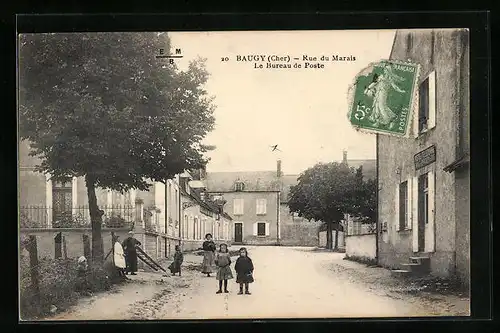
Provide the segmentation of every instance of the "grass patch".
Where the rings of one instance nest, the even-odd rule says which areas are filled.
[[[77,275],[76,262],[74,259],[40,259],[38,268],[39,272],[39,292],[37,293],[32,289],[31,284],[30,271],[28,258],[21,258],[20,263],[20,310],[21,320],[32,320],[42,318],[53,313],[55,308],[58,311],[66,309],[74,303],[83,295],[76,291],[76,286],[79,279]],[[95,292],[108,290],[112,287],[106,272],[102,266],[98,266],[94,267],[90,266],[86,281],[87,281],[90,292]]]
[[[348,260],[364,264],[368,266],[377,267],[377,260],[372,258],[365,257],[359,256],[350,256],[346,255],[343,259]]]

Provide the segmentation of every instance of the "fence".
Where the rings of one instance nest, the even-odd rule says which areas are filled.
[[[375,234],[376,232],[376,223],[364,223],[361,221],[352,220],[348,220],[347,223],[347,236],[364,235],[371,234]]]
[[[21,206],[19,211],[20,225],[21,228],[89,228],[91,225],[89,206],[79,206],[63,212],[56,212],[53,207],[39,206]],[[119,205],[115,206],[103,206],[101,209],[103,213],[102,219],[104,227],[110,228],[115,227],[119,228],[124,227],[132,227],[134,222],[136,211],[135,207],[126,205],[122,206]]]

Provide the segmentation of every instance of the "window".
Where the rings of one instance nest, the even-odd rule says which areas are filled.
[[[241,181],[236,181],[235,184],[235,191],[244,191],[245,187],[245,184]]]
[[[236,215],[243,215],[244,209],[244,199],[234,199],[233,202],[233,214]]]
[[[432,72],[420,85],[419,89],[418,108],[418,134],[422,133],[435,126],[435,107],[436,103],[435,94],[435,72]]]
[[[421,175],[418,180],[418,188],[419,192],[418,196],[419,200],[418,199],[419,209],[419,214],[425,223],[426,225],[429,221],[429,194],[428,177],[428,173]]]
[[[54,181],[52,186],[53,214],[53,219],[56,220],[60,219],[64,214],[71,213],[72,209],[72,180],[67,180],[65,181]]]
[[[265,215],[266,213],[267,200],[265,199],[257,199],[256,202],[256,209],[257,215]]]
[[[181,234],[182,232],[182,238],[186,239],[187,238],[188,222],[188,216],[186,215],[185,214],[182,225],[182,229]]]
[[[258,223],[257,224],[257,236],[266,236],[266,223],[260,222]]]
[[[196,218],[194,218],[193,229],[193,239],[198,239],[198,219]]]
[[[400,230],[404,230],[408,228],[409,222],[408,199],[408,181],[404,181],[406,182],[401,183],[399,187],[399,228]]]

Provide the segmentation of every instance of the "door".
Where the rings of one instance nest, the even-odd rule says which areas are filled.
[[[418,182],[418,252],[425,252],[425,234],[426,226],[428,219],[428,174],[423,174],[425,175],[420,176]]]
[[[234,233],[234,239],[235,243],[241,243],[242,241],[242,228],[243,224],[241,223],[235,223],[234,226],[235,226]]]

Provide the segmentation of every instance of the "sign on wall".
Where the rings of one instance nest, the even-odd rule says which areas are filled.
[[[417,170],[426,166],[436,161],[436,149],[434,145],[433,145],[418,153],[414,155],[415,170],[416,169]]]

